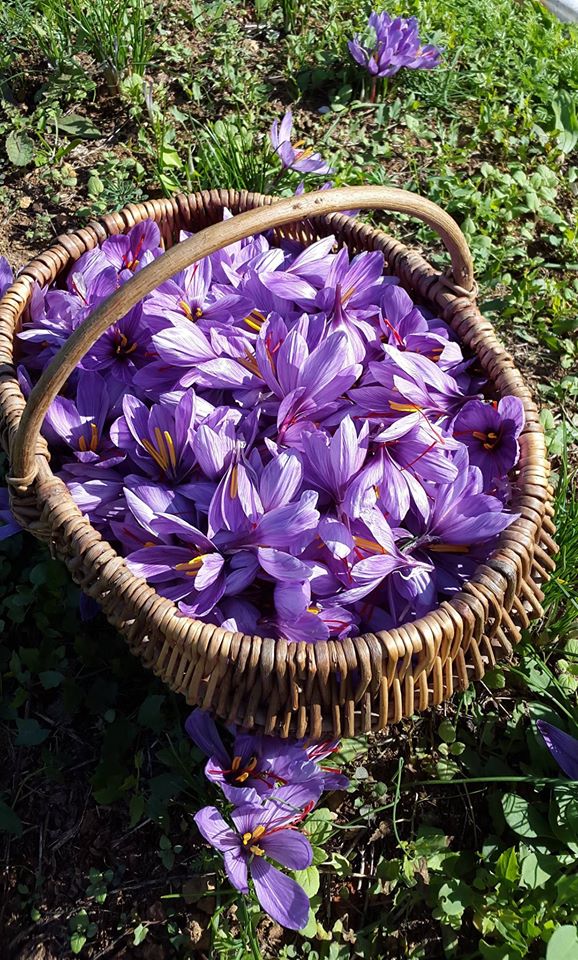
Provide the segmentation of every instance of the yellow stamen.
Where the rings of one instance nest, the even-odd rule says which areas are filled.
[[[316,605],[312,605],[308,607],[307,608],[307,612],[309,612],[313,614],[319,614],[320,610],[319,609]]]
[[[344,304],[349,300],[354,293],[356,289],[356,285],[352,285],[346,292],[341,295],[341,303]]]
[[[82,452],[87,452],[87,447],[86,442],[84,436],[79,437],[79,450]]]
[[[244,318],[244,321],[249,327],[257,332],[259,332],[262,326],[265,321],[265,316],[258,310],[254,308],[248,316]]]
[[[371,553],[375,553],[386,554],[387,552],[382,546],[375,541],[358,536],[354,536],[353,539],[356,546]]]
[[[146,547],[153,547],[157,545],[154,541],[146,541],[143,546]]]
[[[136,350],[138,346],[138,342],[135,341],[131,346],[130,348],[124,350],[125,355],[126,355],[130,354]]]
[[[389,405],[392,410],[400,412],[416,412],[421,409],[418,405],[409,403],[404,404],[393,401],[389,401]]]
[[[175,449],[172,437],[168,431],[164,431],[164,436],[168,450],[170,462],[173,469],[176,469],[177,463]]]
[[[202,317],[203,313],[202,309],[199,307],[198,306],[195,310],[195,318],[198,319],[201,317]]]
[[[147,452],[160,467],[164,471],[166,471],[168,467],[168,459],[164,458],[148,439],[144,439],[140,441]]]
[[[266,827],[262,825],[258,825],[254,830],[253,833],[253,838],[257,840],[261,838],[265,832],[266,831]]]
[[[188,304],[184,300],[180,300],[178,304],[187,318],[192,321],[193,319],[193,315],[191,309]]]
[[[175,570],[182,572],[186,572],[186,575],[191,576],[196,576],[196,574],[202,565],[204,560],[204,555],[200,555],[186,562],[180,563],[175,566]]]
[[[241,756],[235,756],[232,761],[231,767],[232,771],[236,771],[239,767],[241,762]]]
[[[239,783],[243,783],[248,779],[249,775],[249,773],[245,771],[241,774],[235,778],[235,781]]]
[[[263,856],[264,854],[264,850],[257,845],[252,845],[249,849],[251,853],[257,856]]]
[[[250,772],[254,771],[257,765],[257,757],[253,756],[246,765],[246,770]]]
[[[230,487],[230,495],[232,499],[236,498],[238,494],[238,466],[234,465],[231,472]]]
[[[96,452],[98,445],[99,440],[98,433],[97,425],[93,422],[91,425],[91,432],[90,449],[92,452]]]
[[[246,846],[252,839],[252,833],[250,832],[246,832],[242,837],[243,844]]]
[[[473,431],[472,434],[473,437],[483,442],[487,442],[487,435],[479,431]]]
[[[427,550],[433,552],[439,552],[455,554],[468,554],[470,549],[469,546],[462,544],[438,543],[428,545]]]

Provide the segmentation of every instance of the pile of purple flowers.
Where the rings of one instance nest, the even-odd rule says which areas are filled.
[[[381,252],[364,252],[352,258],[345,248],[336,252],[332,235],[304,249],[289,240],[277,248],[260,234],[233,245],[189,267],[155,290],[99,339],[51,407],[44,426],[55,466],[82,512],[125,555],[129,568],[174,602],[183,614],[250,634],[311,642],[389,628],[424,614],[461,587],[515,516],[508,510],[508,474],[519,458],[518,438],[524,422],[522,403],[513,396],[489,403],[447,324],[415,305],[396,279],[385,276]],[[34,290],[28,318],[19,334],[20,378],[24,392],[72,332],[115,289],[162,252],[158,225],[149,220],[87,253],[73,265],[61,287]]]
[[[323,791],[347,788],[349,782],[339,771],[320,763],[337,750],[336,740],[307,746],[304,742],[290,742],[264,736],[236,733],[231,751],[227,750],[211,717],[201,710],[194,710],[187,720],[186,729],[193,741],[209,758],[205,772],[208,779],[219,786],[226,800],[234,806],[228,823],[214,805],[203,808],[194,816],[197,827],[205,839],[223,855],[226,873],[232,885],[243,894],[249,893],[249,875],[262,909],[280,924],[291,929],[302,929],[308,922],[309,900],[301,886],[270,863],[269,858],[291,870],[305,870],[313,861],[313,852],[309,840],[298,828],[316,804]]]

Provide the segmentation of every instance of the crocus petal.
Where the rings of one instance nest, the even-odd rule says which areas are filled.
[[[312,864],[313,854],[310,842],[303,834],[291,829],[287,829],[263,838],[262,845],[266,855],[287,868],[294,870],[305,869]]]
[[[536,724],[551,754],[565,774],[573,781],[578,781],[578,740],[544,720],[538,720]]]
[[[214,847],[222,852],[239,850],[241,845],[239,836],[228,825],[219,812],[215,807],[207,806],[198,811],[194,817],[195,822],[202,836]]]
[[[298,885],[296,881],[287,876],[260,857],[255,857],[251,864],[251,874],[254,884],[257,897],[262,908],[271,918],[282,926],[289,929],[298,930],[306,926],[309,914],[309,900],[302,887]]]
[[[216,757],[220,766],[226,769],[230,764],[230,760],[217,729],[215,722],[209,713],[198,708],[190,714],[185,723],[185,730],[199,749],[209,757]]]
[[[248,878],[248,868],[246,855],[241,849],[237,850],[228,849],[224,853],[224,864],[227,876],[231,884],[243,894],[249,893]]]
[[[266,572],[276,580],[295,581],[303,581],[309,579],[312,575],[312,570],[308,564],[285,552],[277,549],[261,547],[258,550],[259,563]]]

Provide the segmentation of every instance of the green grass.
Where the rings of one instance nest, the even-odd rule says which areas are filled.
[[[83,624],[77,615],[77,590],[42,548],[20,538],[0,544],[0,737],[7,758],[0,776],[0,835],[6,868],[0,938],[20,960],[24,946],[43,945],[47,958],[114,956],[127,948],[137,957],[183,958],[344,960],[352,956],[382,960],[570,960],[578,920],[578,792],[556,769],[533,725],[540,716],[578,733],[578,499],[576,483],[578,282],[577,151],[578,31],[557,22],[538,2],[511,0],[391,0],[389,12],[418,15],[423,39],[446,47],[444,65],[431,73],[406,71],[390,82],[381,102],[368,104],[362,76],[346,53],[346,40],[365,23],[369,9],[345,0],[244,4],[216,2],[186,6],[75,0],[68,16],[59,0],[7,0],[0,10],[0,139],[8,147],[0,162],[0,194],[5,246],[16,267],[63,229],[144,197],[201,186],[293,192],[300,177],[279,178],[266,142],[270,123],[292,105],[298,137],[315,146],[336,168],[336,183],[382,183],[417,190],[450,211],[462,226],[473,251],[484,313],[496,324],[540,398],[556,483],[558,570],[545,589],[545,617],[525,639],[513,666],[500,665],[453,702],[371,740],[347,741],[342,748],[354,786],[344,799],[330,799],[319,820],[308,824],[316,850],[315,868],[300,878],[311,894],[314,913],[303,938],[269,928],[253,903],[243,906],[224,881],[219,861],[200,843],[191,819],[198,806],[215,800],[202,775],[201,757],[184,736],[185,705],[138,665],[103,621]],[[447,259],[430,230],[399,216],[386,225],[443,266]]]

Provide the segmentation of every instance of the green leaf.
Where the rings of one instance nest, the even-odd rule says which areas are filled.
[[[318,868],[315,866],[310,866],[306,869],[294,872],[294,876],[298,884],[302,887],[309,898],[310,898],[316,895],[320,886],[320,876]]]
[[[327,863],[327,865],[331,867],[334,874],[338,877],[342,879],[349,877],[351,873],[351,865],[348,858],[338,853],[333,853]]]
[[[86,943],[87,939],[84,933],[78,932],[74,932],[70,938],[70,945],[71,949],[74,954],[79,954]]]
[[[0,800],[0,832],[4,832],[17,837],[22,836],[23,824],[19,817],[12,808],[7,805],[4,801]]]
[[[52,670],[48,670],[40,673],[39,676],[40,681],[44,689],[53,689],[59,686],[64,681],[64,676],[60,671]]]
[[[515,833],[522,837],[531,838],[551,836],[551,832],[545,819],[529,802],[522,797],[515,794],[507,793],[502,798],[502,807],[506,823]]]
[[[5,143],[7,155],[11,163],[17,166],[27,166],[33,161],[35,145],[31,138],[24,134],[13,130],[8,135]]]
[[[16,745],[23,746],[35,746],[44,742],[49,737],[49,731],[41,727],[37,720],[33,719],[17,719],[18,734],[15,740]]]
[[[450,744],[456,740],[456,732],[454,724],[450,721],[446,719],[441,722],[438,729],[438,733],[443,742]]]
[[[130,828],[134,827],[141,820],[144,813],[145,805],[145,797],[141,794],[135,794],[130,801],[129,806]]]
[[[517,881],[519,875],[518,862],[515,848],[512,847],[501,854],[496,863],[496,876],[503,880],[513,883]]]
[[[578,928],[571,925],[565,925],[557,928],[552,935],[548,943],[546,954],[546,960],[575,960],[578,955]]]
[[[539,888],[545,884],[551,877],[551,873],[546,869],[538,856],[534,851],[529,851],[522,859],[520,865],[520,884],[530,890],[534,890]],[[546,858],[543,859],[547,862]]]
[[[133,930],[133,944],[136,946],[140,945],[146,938],[148,934],[149,930],[148,926],[139,923],[137,927]]]
[[[137,722],[142,726],[146,727],[157,733],[161,731],[165,725],[165,721],[161,709],[166,699],[165,695],[154,694],[147,697],[143,702],[140,707],[137,718]]]
[[[331,836],[333,831],[332,823],[336,818],[336,814],[326,808],[320,808],[313,811],[307,819],[306,823],[307,835],[312,845],[321,845],[327,841]]]
[[[101,131],[88,119],[80,114],[71,113],[64,116],[64,115],[53,118],[53,122],[59,132],[76,139],[99,139],[102,135]]]

